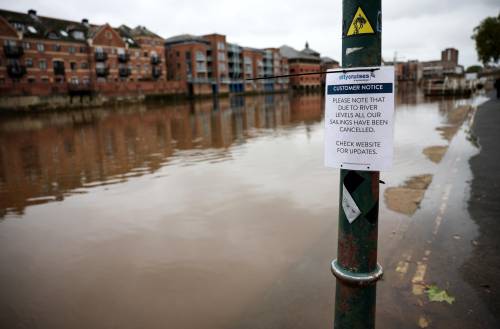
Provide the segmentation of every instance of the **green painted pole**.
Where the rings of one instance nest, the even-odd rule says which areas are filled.
[[[378,221],[379,199],[379,172],[341,170],[340,177],[340,198],[339,213],[338,258],[332,262],[332,272],[337,278],[334,328],[341,329],[369,329],[375,327],[376,291],[376,282],[382,275],[382,269],[377,262]],[[381,66],[381,0],[343,0],[342,63],[343,68],[358,67]],[[343,194],[344,187],[348,190],[361,212],[360,216],[350,224],[347,219],[342,206]]]

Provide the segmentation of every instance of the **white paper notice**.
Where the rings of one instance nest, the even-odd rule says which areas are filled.
[[[344,185],[343,186],[343,191],[342,206],[347,219],[350,224],[361,214],[361,212],[354,200]]]
[[[390,169],[392,165],[393,151],[394,78],[394,67],[383,66],[379,68],[371,68],[347,69],[345,73],[341,72],[330,73],[326,75],[325,116],[325,166],[330,167],[355,170],[382,171]]]

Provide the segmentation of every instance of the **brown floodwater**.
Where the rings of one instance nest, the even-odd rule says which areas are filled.
[[[330,328],[332,321],[335,283],[329,269],[329,263],[336,255],[338,196],[338,171],[323,167],[323,101],[320,95],[291,96],[272,95],[197,101],[192,103],[141,105],[103,109],[91,109],[0,118],[0,328]],[[396,186],[412,175],[436,172],[436,165],[421,153],[426,146],[447,144],[435,128],[447,121],[446,112],[456,101],[427,101],[414,91],[398,94],[395,135],[395,170],[382,176],[389,185]],[[404,218],[382,206],[380,258],[392,250],[388,237]]]

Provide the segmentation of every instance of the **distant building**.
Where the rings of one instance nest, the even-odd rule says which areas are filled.
[[[184,34],[165,39],[141,25],[134,28],[124,25],[113,27],[108,24],[96,25],[85,19],[78,22],[41,16],[34,10],[23,13],[0,10],[0,41],[3,45],[3,50],[0,54],[0,91],[2,96],[40,96],[63,95],[146,96],[152,94],[179,94],[200,95],[252,92],[265,92],[286,91],[291,87],[298,90],[319,90],[321,83],[321,75],[317,74],[288,77],[289,74],[317,72],[328,67],[338,66],[338,62],[326,57],[322,60],[319,53],[310,48],[308,42],[301,52],[288,46],[261,49],[246,47],[227,42],[225,34],[210,34],[199,36]],[[267,79],[251,80],[263,77]]]
[[[385,61],[384,64],[394,66],[395,73],[395,77],[396,81],[401,82],[409,82],[418,83],[422,80],[423,74],[422,67],[422,63],[417,60],[411,60],[404,62],[391,62]]]
[[[335,60],[329,57],[321,57],[320,60],[321,60],[320,65],[320,71],[324,72],[329,70],[332,69],[338,68],[340,66],[338,61]],[[323,74],[321,77],[321,84],[324,85],[326,81],[326,74]]]
[[[423,78],[426,79],[443,78],[447,76],[463,76],[464,72],[463,66],[458,64],[459,50],[452,48],[447,48],[441,52],[441,60],[437,60],[422,62]]]
[[[320,54],[310,48],[308,43],[306,42],[304,50],[299,51],[287,45],[280,47],[280,54],[284,57],[288,58],[288,62],[290,74],[298,74],[319,72],[321,68],[321,61]],[[308,75],[291,76],[290,80],[290,86],[296,90],[303,90],[307,91],[311,90],[319,90],[321,86],[321,74],[312,74]]]
[[[166,71],[163,42],[162,38],[141,26],[132,29],[123,25],[118,28],[113,28],[109,24],[99,25],[90,24],[87,19],[77,22],[41,16],[34,10],[29,10],[27,14],[3,10],[0,10],[0,37],[4,50],[0,55],[0,88],[2,95],[35,96],[89,92],[112,95],[125,94],[183,93],[182,87],[177,83],[168,83],[166,79]]]
[[[213,78],[213,70],[211,64],[213,62],[211,51],[209,52],[210,46],[210,42],[204,38],[188,34],[184,34],[169,38],[165,40],[166,60],[167,64],[168,80],[174,81],[178,81],[182,83],[187,83],[189,95],[201,95],[212,94],[212,88],[216,88],[216,82]]]
[[[226,36],[218,34],[211,34],[202,36],[186,35],[173,36],[165,40],[165,46],[167,59],[168,79],[187,82],[190,93],[195,95],[213,93],[218,94],[252,92],[263,92],[286,91],[289,85],[289,79],[285,77],[272,79],[248,80],[268,76],[288,75],[289,71],[287,58],[281,55],[279,49],[275,48],[260,49],[240,46],[226,41]]]

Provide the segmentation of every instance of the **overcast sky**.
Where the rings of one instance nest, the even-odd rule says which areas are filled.
[[[24,12],[31,8],[35,9],[41,15],[80,21],[84,17],[97,24],[109,23],[113,26],[124,24],[131,26],[144,25],[165,38],[183,33],[198,34],[218,33],[227,35],[227,41],[242,45],[261,48],[268,47],[278,47],[284,44],[300,49],[304,48],[305,40],[309,41],[310,47],[318,51],[324,56],[329,56],[340,61],[341,55],[341,0],[309,0],[305,1],[285,0],[257,0],[249,1],[227,0],[185,0],[181,1],[163,0],[127,0],[113,1],[91,0],[45,0],[41,1],[23,0],[0,0],[0,8]],[[500,0],[383,0],[383,58],[391,61],[396,53],[399,60],[417,59],[422,60],[438,59],[443,48],[454,47],[460,50],[459,62],[466,66],[478,63],[473,41],[470,37],[474,28],[485,17],[498,15],[500,8]]]

